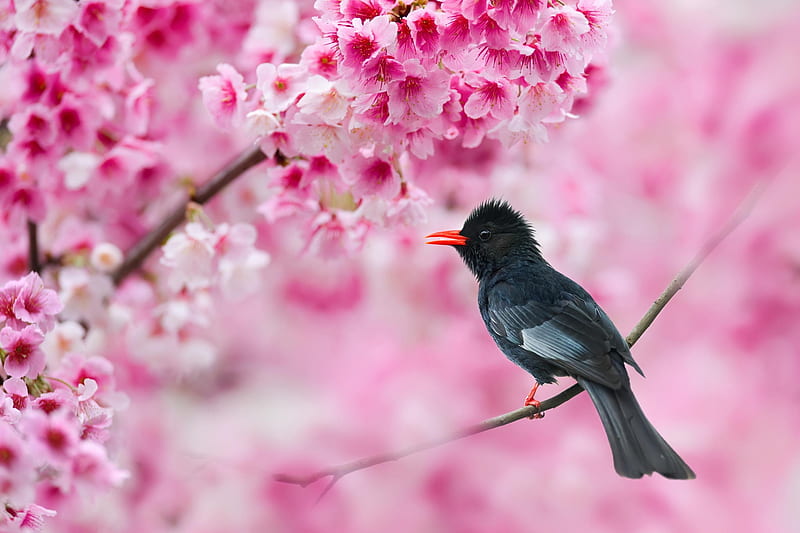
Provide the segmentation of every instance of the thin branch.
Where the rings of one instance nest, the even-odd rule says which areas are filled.
[[[29,270],[40,274],[42,265],[41,265],[38,242],[38,228],[36,223],[31,220],[27,220],[28,246],[28,258]]]
[[[689,278],[714,249],[740,224],[747,218],[766,186],[766,182],[762,181],[757,183],[737,208],[721,229],[707,240],[697,254],[684,268],[657,299],[647,312],[637,324],[626,339],[631,347],[641,336],[676,293],[681,289]]]
[[[170,233],[185,220],[187,207],[191,202],[202,204],[207,202],[238,177],[254,166],[264,161],[267,157],[258,146],[245,151],[224,167],[203,185],[165,216],[161,223],[149,232],[128,251],[122,264],[113,272],[112,277],[115,284],[121,283],[129,274],[138,269],[153,250],[163,243]]]
[[[276,481],[299,485],[305,487],[329,476],[330,480],[319,497],[319,500],[345,475],[377,465],[398,460],[414,454],[440,446],[444,444],[506,425],[516,421],[529,418],[559,406],[581,393],[583,389],[580,385],[575,384],[549,399],[542,401],[538,407],[526,406],[450,433],[406,448],[401,450],[377,454],[317,471],[307,475],[277,474],[273,477]],[[626,338],[629,346],[633,346],[666,305],[713,250],[742,222],[747,218],[764,188],[764,183],[758,183],[722,228],[705,242],[699,253],[680,271],[676,277],[656,300]]]

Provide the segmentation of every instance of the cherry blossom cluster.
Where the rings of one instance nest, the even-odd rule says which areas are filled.
[[[230,295],[242,294],[254,290],[258,285],[260,270],[268,264],[269,254],[255,248],[257,233],[253,225],[241,223],[230,225],[224,223],[210,230],[201,222],[191,222],[186,225],[184,230],[173,234],[164,245],[161,263],[169,268],[167,283],[176,292],[185,289],[191,292],[212,287],[220,287],[222,291]]]
[[[76,350],[84,332],[82,326],[73,322],[56,323],[55,316],[64,308],[56,292],[46,288],[38,274],[31,273],[23,278],[7,282],[0,290],[0,358],[3,364],[0,397],[0,488],[3,510],[0,514],[0,526],[16,529],[38,528],[46,517],[56,515],[55,511],[45,506],[63,494],[71,494],[78,486],[108,487],[118,485],[127,475],[110,461],[104,444],[108,439],[115,408],[121,407],[124,400],[116,390],[111,362],[99,357],[86,357]],[[50,361],[46,374],[46,351]]]
[[[358,247],[369,225],[419,221],[429,197],[419,188],[409,161],[441,157],[440,143],[455,143],[464,148],[475,148],[488,139],[498,140],[506,148],[520,142],[547,141],[547,124],[562,122],[569,115],[576,98],[585,94],[587,68],[605,46],[607,23],[612,12],[609,0],[581,0],[577,2],[534,0],[461,0],[398,2],[383,0],[317,0],[319,37],[302,51],[298,63],[261,63],[256,70],[255,97],[249,94],[244,76],[229,64],[218,65],[218,75],[201,78],[199,85],[205,104],[219,126],[241,125],[260,137],[262,149],[282,162],[273,172],[276,194],[261,207],[269,220],[291,215],[305,217],[311,247],[326,249],[333,242],[339,250]]]

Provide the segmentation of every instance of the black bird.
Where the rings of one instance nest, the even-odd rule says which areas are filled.
[[[488,330],[502,352],[512,361],[534,376],[536,383],[525,405],[537,405],[532,396],[539,384],[554,383],[556,376],[572,376],[586,390],[599,414],[611,448],[616,472],[623,477],[637,478],[657,472],[666,478],[693,479],[696,475],[659,434],[646,418],[632,392],[625,363],[643,375],[633,358],[626,342],[608,316],[581,286],[552,268],[542,256],[531,227],[522,216],[506,202],[492,199],[474,209],[461,229],[434,233],[426,238],[439,238],[427,244],[453,245],[479,282],[479,310]]]

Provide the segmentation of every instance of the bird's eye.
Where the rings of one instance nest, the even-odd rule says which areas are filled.
[[[479,237],[481,241],[487,241],[491,238],[492,234],[491,231],[484,229],[486,230],[482,230],[479,234]]]

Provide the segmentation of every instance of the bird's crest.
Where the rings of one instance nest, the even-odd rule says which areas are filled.
[[[478,227],[487,223],[491,223],[496,226],[504,228],[517,228],[523,230],[533,238],[533,229],[520,212],[514,209],[507,201],[492,198],[483,202],[473,210],[465,222],[464,227]]]

